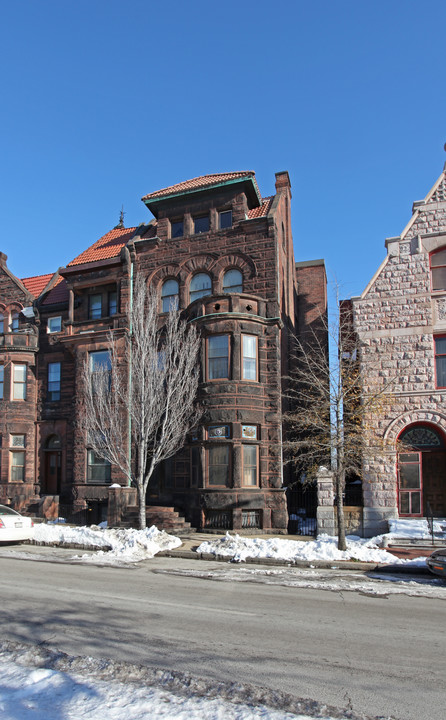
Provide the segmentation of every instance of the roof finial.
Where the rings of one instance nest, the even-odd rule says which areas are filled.
[[[124,217],[126,213],[124,212],[123,205],[122,205],[120,213],[119,222],[115,227],[114,229],[117,229],[124,228]]]

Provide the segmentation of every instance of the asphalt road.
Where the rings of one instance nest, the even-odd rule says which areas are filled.
[[[405,596],[371,597],[354,592],[336,592],[192,578],[170,574],[180,563],[182,569],[196,568],[198,562],[159,557],[130,569],[36,562],[0,556],[2,638],[27,643],[44,643],[72,654],[90,655],[179,670],[203,677],[253,683],[372,715],[393,716],[402,720],[444,720],[446,703],[446,677],[444,617],[445,604],[442,600]],[[200,562],[200,569],[217,567],[215,563]]]

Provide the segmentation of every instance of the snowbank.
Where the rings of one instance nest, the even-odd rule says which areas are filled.
[[[90,527],[71,527],[63,525],[36,524],[34,528],[34,540],[46,544],[69,545],[80,545],[86,548],[90,547],[94,549],[101,548],[96,553],[81,556],[84,561],[97,562],[98,558],[104,563],[113,563],[117,561],[130,562],[136,562],[154,557],[158,552],[179,547],[182,543],[179,538],[158,530],[155,525],[144,530],[126,529],[102,529]]]
[[[395,538],[416,539],[422,539],[431,540],[431,532],[426,518],[414,519],[410,519],[399,519],[389,520],[389,532],[384,536],[390,540]],[[446,537],[446,521],[433,519],[433,529],[436,537]]]
[[[326,535],[320,535],[315,541],[303,542],[278,538],[264,539],[243,537],[227,533],[224,538],[204,542],[197,548],[197,552],[213,554],[217,557],[228,557],[237,562],[244,561],[248,558],[272,558],[292,562],[301,560],[306,561],[328,561],[353,560],[378,563],[425,565],[425,558],[418,558],[414,560],[400,560],[385,550],[378,547],[377,543],[375,538],[365,540],[355,536],[348,536],[347,541],[347,551],[339,551],[337,547],[337,538]]]

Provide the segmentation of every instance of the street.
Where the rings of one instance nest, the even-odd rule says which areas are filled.
[[[90,655],[180,671],[212,679],[247,682],[372,715],[391,716],[405,720],[444,720],[445,678],[444,600],[403,595],[370,595],[359,592],[335,591],[260,583],[253,577],[249,582],[219,581],[210,577],[222,563],[159,558],[126,568],[87,566],[64,562],[38,562],[5,554],[1,558],[3,639],[34,644],[43,643],[71,654]],[[201,577],[192,576],[199,570]]]

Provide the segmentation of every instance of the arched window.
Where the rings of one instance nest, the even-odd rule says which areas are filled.
[[[15,311],[14,310],[11,314],[10,330],[13,334],[14,333],[18,332],[19,328],[19,312]]]
[[[432,254],[430,258],[432,290],[446,290],[446,247]]]
[[[172,309],[173,310],[177,310],[179,305],[179,287],[178,282],[174,279],[167,279],[163,284],[161,292],[162,304],[162,312],[168,312]]]
[[[234,268],[225,272],[223,280],[223,293],[239,293],[243,292],[243,276],[240,270]]]
[[[190,285],[190,302],[193,302],[195,300],[212,294],[212,284],[211,279],[209,275],[205,273],[197,273],[192,279]]]

